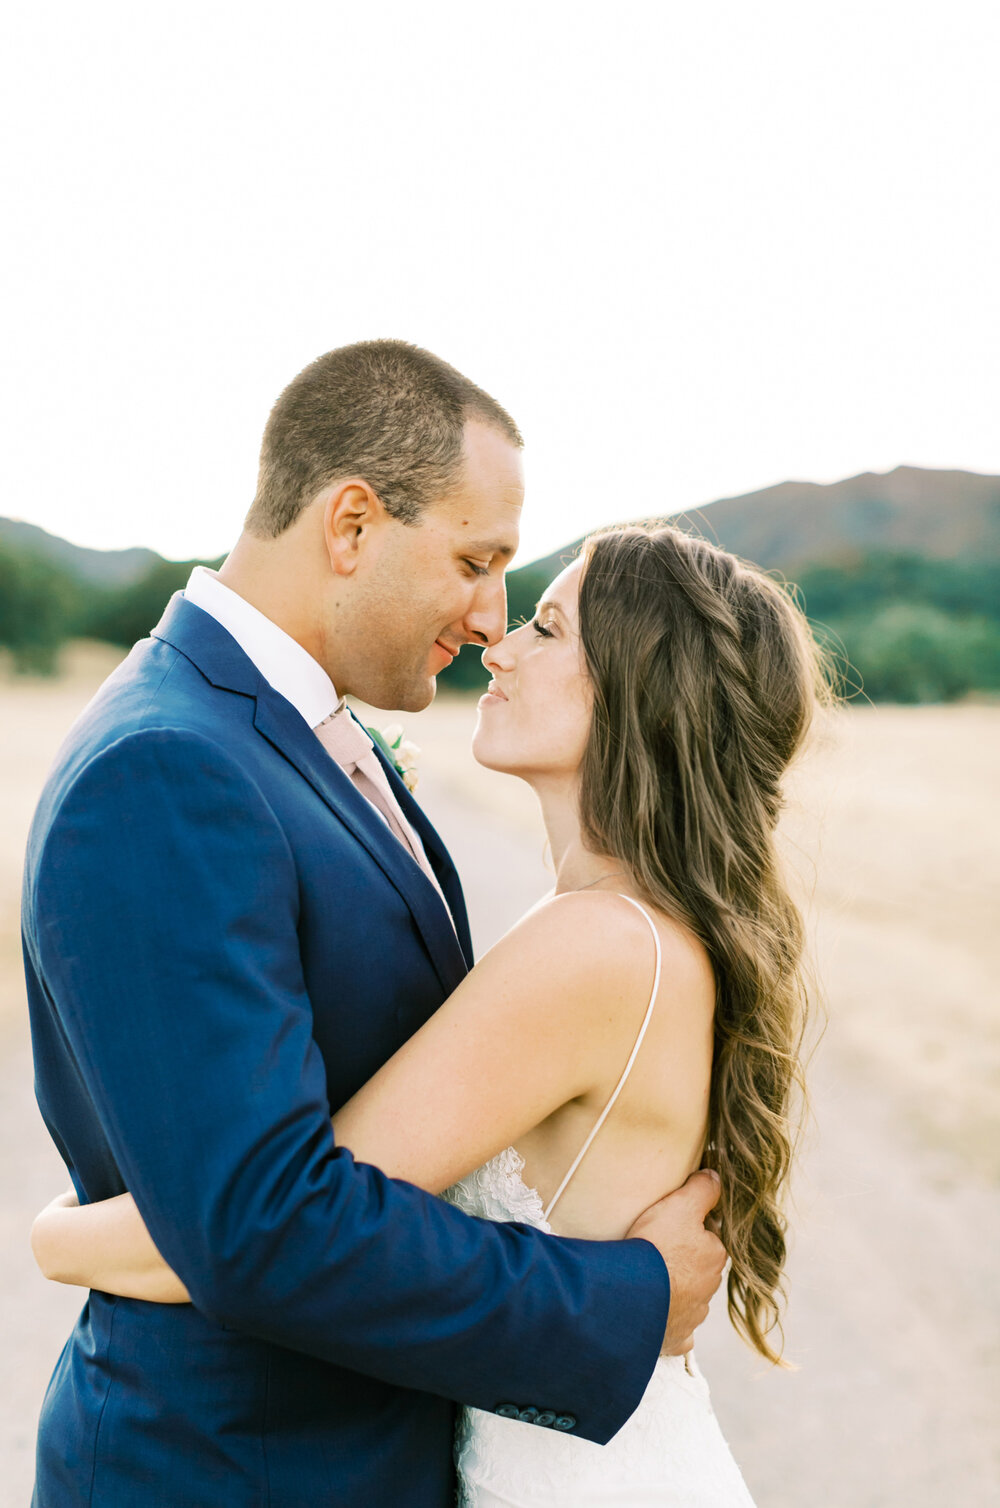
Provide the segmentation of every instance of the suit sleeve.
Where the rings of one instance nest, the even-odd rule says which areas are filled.
[[[297,937],[297,874],[284,834],[263,794],[224,750],[197,734],[148,729],[123,739],[90,762],[63,796],[41,853],[32,901],[37,968],[54,1003],[121,1172],[159,1248],[203,1312],[220,1323],[402,1386],[434,1392],[490,1411],[507,1401],[573,1414],[580,1434],[603,1443],[639,1403],[666,1326],[669,1286],[661,1256],[643,1240],[608,1243],[559,1240],[530,1229],[475,1220],[410,1185],[388,1179],[334,1145],[323,1062],[315,1044]]]

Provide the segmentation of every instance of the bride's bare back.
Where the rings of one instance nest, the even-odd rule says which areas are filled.
[[[641,1211],[668,1190],[679,1187],[701,1162],[708,1117],[715,982],[705,951],[685,928],[643,906],[646,928],[636,926],[638,903],[631,916],[620,903],[631,899],[623,893],[603,920],[609,949],[632,960],[621,997],[608,1003],[623,1031],[620,1062],[606,1061],[607,1076],[616,1076],[610,1090],[603,1084],[567,1103],[519,1140],[517,1148],[524,1160],[524,1180],[540,1192],[552,1230],[560,1234],[601,1239],[623,1237]],[[634,999],[635,984],[646,973],[645,1002]],[[560,1186],[582,1151],[583,1157],[560,1193]]]
[[[334,1118],[336,1135],[359,1158],[438,1193],[509,1144],[515,1146],[525,1160],[524,1178],[548,1204],[613,1094],[637,1039],[650,999],[657,959],[649,923],[655,922],[662,958],[659,984],[645,1037],[620,1096],[559,1202],[551,1223],[558,1233],[599,1238],[623,1236],[640,1213],[670,1189],[678,1187],[699,1164],[707,1123],[715,985],[707,955],[691,933],[666,917],[646,912],[611,890],[562,895],[537,908],[492,949],[435,1015]]]

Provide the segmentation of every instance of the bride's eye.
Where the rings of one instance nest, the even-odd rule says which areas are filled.
[[[531,625],[535,632],[542,637],[549,638],[553,637],[551,630],[545,627],[536,618],[532,620]]]

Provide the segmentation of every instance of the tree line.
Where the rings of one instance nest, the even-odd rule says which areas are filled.
[[[57,670],[59,650],[69,640],[80,638],[102,640],[127,650],[154,627],[173,592],[182,590],[195,563],[220,564],[222,562],[158,562],[136,582],[121,586],[106,586],[92,583],[41,554],[0,540],[0,645],[10,651],[15,668],[22,673],[51,674]]]
[[[873,553],[839,565],[815,565],[798,573],[796,592],[812,623],[814,634],[828,651],[843,694],[899,703],[947,702],[975,692],[1000,692],[1000,564],[986,559],[933,560],[910,554]]]
[[[827,652],[844,695],[912,703],[953,700],[973,692],[1000,692],[1000,566],[989,560],[934,561],[917,555],[877,553],[836,564],[816,564],[799,571],[794,589]],[[154,627],[172,593],[183,588],[194,562],[159,561],[137,582],[115,587],[93,585],[39,554],[0,541],[0,645],[9,650],[18,671],[45,675],[57,669],[60,646],[72,638],[96,638],[127,649]],[[529,565],[508,576],[509,617],[512,624],[527,620],[548,582],[548,569]],[[457,691],[483,691],[488,677],[475,650],[467,648],[441,677],[442,687]]]

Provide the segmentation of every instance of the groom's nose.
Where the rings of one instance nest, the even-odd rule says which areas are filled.
[[[461,623],[467,640],[485,648],[498,642],[504,637],[507,625],[507,600],[505,578],[501,575],[491,576],[480,579],[470,607]]]

